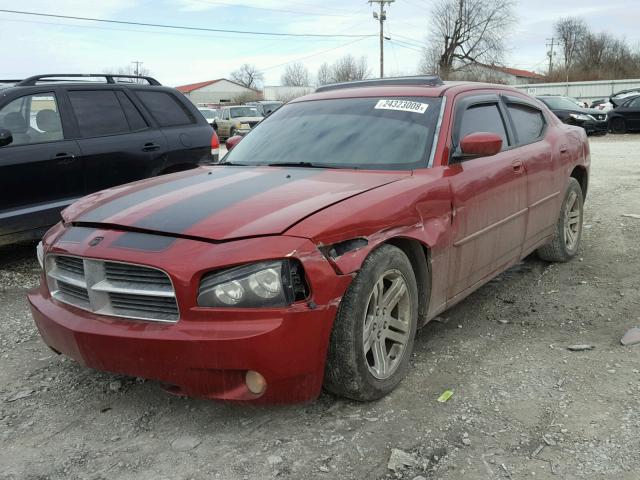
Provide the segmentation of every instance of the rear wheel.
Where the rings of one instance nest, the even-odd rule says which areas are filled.
[[[418,312],[418,296],[416,280],[410,261],[399,248],[389,245],[383,245],[370,254],[342,300],[331,337],[325,373],[325,388],[334,393],[360,401],[368,401],[380,398],[393,390],[406,374],[416,332]]]
[[[236,129],[233,127],[231,127],[229,132],[229,136],[228,138],[235,136],[236,132]]]
[[[549,244],[543,246],[538,249],[538,254],[543,260],[561,262],[565,262],[574,257],[578,250],[581,238],[583,219],[583,194],[579,183],[575,178],[571,177],[568,184],[558,220],[556,224],[556,229],[553,241]]]
[[[610,125],[610,129],[612,133],[622,134],[626,133],[627,129],[625,120],[623,118],[619,117],[614,117],[611,121]]]

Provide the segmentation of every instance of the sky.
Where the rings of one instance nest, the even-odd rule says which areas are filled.
[[[377,76],[379,57],[378,22],[372,17],[373,8],[364,0],[105,0],[98,2],[83,0],[10,0],[0,0],[0,9],[138,22],[233,30],[287,33],[309,33],[327,35],[362,35],[362,37],[283,37],[188,31],[0,13],[0,44],[4,46],[0,78],[21,78],[40,73],[96,73],[128,67],[138,59],[162,84],[174,86],[225,77],[244,63],[252,64],[262,71],[266,85],[277,85],[287,64],[300,60],[314,74],[323,62],[331,63],[343,55],[366,56],[372,73]],[[547,67],[546,40],[551,37],[553,22],[564,16],[581,16],[594,31],[606,31],[626,39],[633,46],[640,46],[640,29],[636,27],[640,12],[640,0],[518,0],[514,9],[518,20],[507,43],[508,49],[504,63],[508,66],[541,72]],[[393,40],[385,42],[385,75],[416,74],[427,33],[432,0],[396,0],[387,9],[386,35]]]

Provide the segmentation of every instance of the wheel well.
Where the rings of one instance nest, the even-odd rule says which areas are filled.
[[[586,199],[588,183],[588,175],[585,167],[581,166],[576,166],[572,171],[570,176],[574,178],[579,182],[583,195],[583,199]]]
[[[419,317],[418,328],[426,324],[431,290],[431,272],[429,267],[430,253],[429,249],[417,240],[405,238],[394,238],[386,241],[385,243],[395,246],[403,251],[409,259],[412,265],[416,278],[419,295],[418,302],[418,315]]]
[[[173,165],[169,167],[168,167],[159,173],[159,175],[169,174],[192,169],[196,167],[196,165],[190,164],[176,164],[178,165]]]

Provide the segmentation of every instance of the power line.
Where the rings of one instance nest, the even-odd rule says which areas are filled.
[[[12,10],[0,9],[0,13],[6,13],[24,15],[72,20],[87,21],[115,24],[129,25],[180,30],[199,31],[223,33],[229,33],[249,35],[291,37],[338,38],[358,38],[371,37],[376,35],[336,34],[289,33],[275,32],[245,31],[240,30],[220,29],[162,24],[116,20],[71,16]]]

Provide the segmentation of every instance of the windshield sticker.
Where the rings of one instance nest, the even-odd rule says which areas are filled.
[[[415,113],[424,114],[428,107],[428,104],[417,102],[405,100],[382,99],[378,101],[375,107],[377,109],[393,110],[411,112]]]

